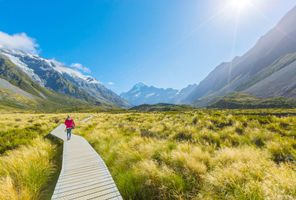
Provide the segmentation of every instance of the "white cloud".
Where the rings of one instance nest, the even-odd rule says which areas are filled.
[[[91,73],[91,70],[88,68],[79,63],[72,63],[70,66],[70,67],[78,70],[86,73]]]
[[[86,81],[89,83],[92,83],[99,84],[100,82],[94,78],[88,75],[85,75],[80,72],[80,71],[75,68],[71,68],[67,67],[62,63],[54,59],[50,59],[52,60],[47,60],[50,62],[54,64],[54,68],[60,73],[62,74],[65,73],[72,76],[77,77]]]
[[[111,86],[115,85],[115,83],[110,81],[111,82],[106,83]]]
[[[20,50],[31,53],[37,53],[38,44],[36,43],[35,39],[32,38],[26,35],[28,34],[24,33],[18,33],[10,35],[4,32],[1,32],[0,30],[0,48],[5,48],[9,49]]]

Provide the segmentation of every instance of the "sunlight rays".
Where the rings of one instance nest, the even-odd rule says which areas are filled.
[[[247,9],[252,5],[252,1],[250,0],[229,0],[229,6],[234,10],[240,13],[241,12]]]
[[[231,54],[231,58],[234,58],[235,56],[235,52],[237,41],[238,34],[239,24],[240,19],[239,15],[236,19],[234,26],[233,38],[232,43]],[[228,84],[230,83],[232,72],[233,66],[233,62],[231,62],[228,73],[228,81],[227,79]]]
[[[259,7],[258,9],[259,3],[252,0],[223,0],[223,3],[218,4],[214,4],[211,6],[217,7],[216,11],[206,18],[202,20],[197,24],[192,29],[187,31],[181,38],[171,45],[167,46],[166,48],[162,48],[162,52],[157,55],[152,56],[147,60],[153,61],[151,60],[156,60],[163,57],[163,54],[169,54],[177,49],[178,49],[187,43],[195,38],[199,32],[203,30],[203,28],[209,25],[214,22],[218,22],[225,19],[227,20],[227,23],[233,23],[233,38],[231,44],[230,55],[233,59],[236,55],[236,50],[238,37],[239,27],[240,24],[245,17],[251,13],[253,13],[257,10],[259,13]],[[232,65],[229,70],[228,79],[231,80]],[[260,12],[263,17],[264,13]]]

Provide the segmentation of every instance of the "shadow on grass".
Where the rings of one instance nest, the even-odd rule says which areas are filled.
[[[56,167],[54,171],[54,173],[47,183],[43,188],[41,192],[41,195],[42,199],[46,200],[50,200],[53,194],[58,178],[59,177],[62,165],[63,145],[63,141],[54,136],[50,134],[49,134],[45,136],[45,139],[47,139],[57,146],[57,149],[54,156],[52,161]]]

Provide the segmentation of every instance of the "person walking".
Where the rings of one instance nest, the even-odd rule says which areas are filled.
[[[68,115],[64,123],[66,127],[67,136],[67,140],[70,140],[71,139],[71,135],[72,129],[76,128],[75,127],[75,123],[73,119]]]

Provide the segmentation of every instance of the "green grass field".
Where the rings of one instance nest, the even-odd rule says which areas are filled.
[[[107,164],[124,199],[262,199],[296,199],[296,109],[232,110],[200,110],[188,111],[140,112],[135,111],[118,113],[93,113],[93,118],[85,123],[80,123],[81,119],[85,118],[91,114],[72,114],[77,124],[74,133],[83,135],[101,155]],[[0,199],[49,199],[52,193],[59,170],[61,151],[60,143],[47,136],[51,129],[63,122],[67,114],[54,114],[2,113],[0,117],[0,139],[1,143],[0,170]]]
[[[296,199],[296,193],[296,125],[296,116],[287,116],[287,112],[295,114],[295,110],[279,110],[237,110],[231,111],[203,110],[179,112],[100,114],[76,131],[86,137],[104,159],[112,173],[121,193],[125,199]]]

